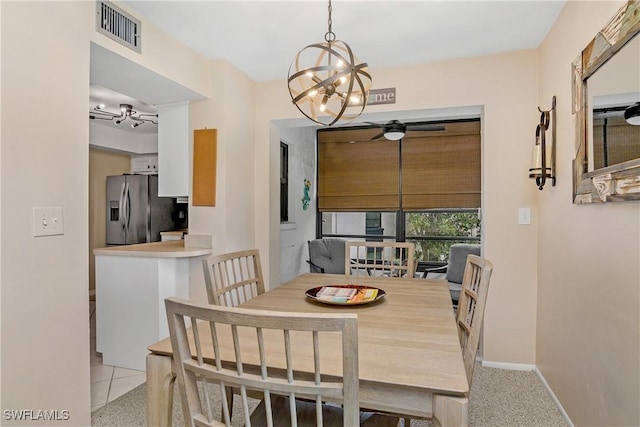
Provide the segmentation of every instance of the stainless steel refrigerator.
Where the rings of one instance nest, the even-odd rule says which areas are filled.
[[[165,197],[158,197],[158,175],[143,175],[127,174],[107,177],[107,198],[106,245],[124,245],[160,241],[160,232],[177,230],[186,226],[186,204],[178,204],[175,198]]]

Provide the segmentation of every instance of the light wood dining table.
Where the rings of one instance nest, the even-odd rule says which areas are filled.
[[[243,304],[242,308],[283,311],[308,312],[349,312],[358,314],[359,360],[359,407],[420,418],[432,418],[438,426],[468,426],[468,385],[449,291],[446,280],[351,276],[307,273],[302,275]],[[172,368],[172,351],[169,337],[150,346],[147,358],[147,426],[171,426],[173,399],[173,385],[175,378]],[[305,296],[305,291],[312,288],[340,284],[356,284],[376,287],[385,291],[385,297],[369,304],[345,306],[329,305],[315,301]]]

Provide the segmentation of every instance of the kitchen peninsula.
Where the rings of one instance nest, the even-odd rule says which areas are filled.
[[[202,258],[211,254],[211,236],[185,236],[186,240],[180,240],[101,248],[94,249],[96,272],[96,350],[102,354],[104,364],[119,367],[144,371],[148,346],[169,335],[164,304],[164,299],[169,296],[189,298],[189,282],[190,262],[199,264]]]

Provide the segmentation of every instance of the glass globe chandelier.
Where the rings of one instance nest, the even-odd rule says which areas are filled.
[[[363,112],[366,105],[372,81],[367,64],[362,62],[355,56],[347,43],[336,39],[335,35],[332,31],[332,5],[330,0],[328,4],[328,30],[325,36],[325,42],[312,44],[299,51],[289,69],[288,86],[293,104],[307,117],[313,121],[322,125],[332,125],[340,120],[347,122],[356,118]]]

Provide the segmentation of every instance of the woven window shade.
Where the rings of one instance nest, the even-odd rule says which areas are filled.
[[[480,121],[447,124],[445,132],[421,132],[420,136],[412,137],[418,133],[408,133],[403,142],[402,206],[406,210],[413,210],[443,208],[479,208],[481,201],[481,164]]]
[[[604,119],[594,119],[593,124],[593,146],[594,168],[597,169],[635,159],[640,158],[640,126],[634,126],[627,124],[623,117],[611,117],[607,119],[607,164],[605,164],[604,157]]]
[[[386,211],[399,209],[399,152],[398,141],[388,141],[384,139],[370,142],[371,138],[380,133],[380,129],[360,129],[358,130],[335,130],[318,132],[318,210],[323,211]]]

